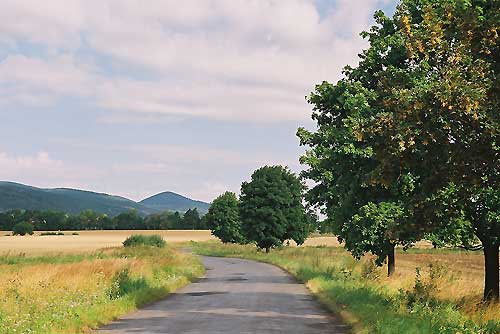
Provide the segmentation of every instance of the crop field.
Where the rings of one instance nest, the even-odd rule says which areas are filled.
[[[37,231],[33,236],[5,236],[11,232],[0,232],[0,254],[11,254],[15,255],[20,254],[32,255],[56,253],[77,253],[93,251],[104,248],[121,246],[122,242],[129,236],[133,234],[140,234],[149,235],[156,234],[160,235],[169,243],[173,243],[189,241],[202,241],[213,240],[214,238],[208,230],[115,230],[111,231],[77,231],[78,235],[72,235],[73,231],[68,231],[62,232],[66,235],[56,236],[40,236],[40,232]]]
[[[58,236],[39,236],[43,232],[38,231],[32,236],[5,236],[10,234],[10,231],[6,231],[0,232],[0,255],[5,254],[9,254],[16,255],[20,254],[33,255],[38,255],[58,253],[77,253],[93,251],[104,248],[121,246],[122,242],[129,236],[133,234],[138,234],[149,235],[156,234],[160,235],[169,243],[176,243],[190,241],[207,241],[216,239],[209,230],[107,230],[101,231],[77,231],[78,235],[72,235],[73,231],[63,231],[64,235]],[[337,238],[332,236],[315,236],[306,240],[305,245],[310,246],[339,246]]]

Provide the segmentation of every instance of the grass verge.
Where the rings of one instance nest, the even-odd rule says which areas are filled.
[[[287,247],[273,251],[268,254],[258,251],[254,246],[225,245],[215,242],[192,243],[192,249],[198,254],[252,259],[277,265],[288,271],[304,283],[320,301],[333,311],[341,315],[346,323],[351,324],[353,333],[396,334],[403,333],[412,334],[495,334],[500,332],[500,322],[498,316],[498,306],[484,307],[478,304],[466,306],[468,299],[446,298],[446,289],[450,288],[456,278],[447,274],[445,267],[435,264],[428,267],[428,274],[421,271],[413,280],[411,286],[395,288],[397,282],[389,282],[369,258],[356,262],[343,248],[333,247]],[[397,277],[392,280],[402,280]],[[446,253],[439,256],[448,256]]]
[[[166,296],[171,292],[187,284],[203,273],[203,266],[195,256],[178,252],[169,247],[160,249],[148,247],[111,249],[86,255],[39,256],[34,258],[9,256],[0,260],[0,334],[27,333],[82,333],[106,323],[126,313]]]

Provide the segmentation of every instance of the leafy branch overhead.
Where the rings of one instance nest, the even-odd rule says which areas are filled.
[[[457,1],[451,0],[402,0],[392,18],[380,11],[375,14],[376,25],[361,35],[369,41],[369,47],[361,53],[358,66],[345,68],[344,77],[335,84],[322,82],[308,98],[313,107],[313,119],[317,125],[316,131],[297,130],[301,143],[309,149],[300,161],[309,167],[302,174],[316,183],[307,195],[310,202],[322,208],[333,231],[337,233],[352,253],[358,257],[367,252],[375,253],[380,260],[391,255],[391,245],[411,246],[417,239],[428,238],[437,246],[453,245],[474,249],[480,244],[484,251],[486,266],[485,299],[499,300],[498,253],[500,242],[500,131],[498,63],[498,24],[500,20],[499,2],[492,0]]]

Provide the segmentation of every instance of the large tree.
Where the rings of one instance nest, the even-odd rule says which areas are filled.
[[[327,217],[326,223],[357,259],[367,252],[376,254],[378,265],[387,259],[389,276],[395,272],[395,249],[396,245],[410,246],[423,233],[409,229],[409,218],[405,211],[404,204],[412,191],[412,178],[409,174],[397,179],[388,179],[383,182],[378,182],[377,168],[380,162],[375,159],[375,154],[370,142],[365,141],[360,135],[357,126],[375,113],[372,106],[376,101],[376,93],[369,87],[365,87],[357,81],[346,78],[333,85],[327,82],[316,86],[316,90],[308,97],[308,102],[313,105],[313,119],[317,124],[316,132],[300,128],[297,133],[303,145],[309,146],[306,154],[301,157],[301,162],[309,167],[301,174],[306,178],[313,180],[314,185],[307,194],[307,198],[310,203],[319,207]]]
[[[302,201],[304,186],[293,172],[281,166],[266,166],[257,170],[252,174],[250,182],[244,182],[241,187],[240,206],[240,214],[243,230],[248,241],[255,243],[259,248],[264,249],[268,252],[272,248],[282,245],[285,240],[292,239],[298,244],[302,244],[309,233],[308,228],[308,221]]]
[[[225,193],[216,198],[212,203],[205,217],[208,227],[212,230],[212,234],[220,239],[224,243],[245,243],[245,238],[243,234],[239,214],[239,201],[235,193],[229,192],[225,192]]]
[[[390,37],[399,39],[404,55],[397,64],[376,70],[375,82],[379,103],[383,110],[365,124],[361,132],[374,142],[378,160],[382,162],[379,174],[384,178],[398,178],[397,170],[386,168],[394,160],[412,172],[416,181],[416,195],[412,204],[414,213],[437,235],[446,241],[468,247],[476,241],[483,249],[485,260],[485,282],[484,299],[497,301],[499,297],[500,190],[500,128],[498,62],[498,25],[500,21],[499,1],[490,0],[462,1],[441,0],[437,1],[405,0],[398,8],[392,20],[384,18],[385,26],[393,26],[394,32]],[[371,42],[382,43],[378,31],[374,30],[370,35]],[[358,69],[358,73],[374,68],[363,61]]]
[[[498,266],[498,252],[500,241],[499,197],[500,151],[498,56],[498,42],[499,2],[495,0],[403,0],[391,19],[379,11],[376,15],[377,25],[363,35],[369,39],[370,47],[361,54],[359,66],[345,69],[345,78],[334,86],[321,85],[333,92],[342,89],[350,93],[324,95],[323,100],[340,107],[320,114],[317,122],[333,123],[340,119],[350,138],[357,138],[351,145],[353,151],[363,147],[371,149],[370,160],[373,164],[369,169],[364,183],[389,189],[406,177],[410,179],[411,196],[403,203],[411,221],[402,227],[412,226],[417,235],[430,232],[437,244],[457,244],[467,247],[481,245],[485,256],[485,299],[498,300],[499,291]],[[317,178],[325,184],[327,197],[333,190],[328,185],[338,186],[339,181],[333,181],[344,176],[333,170],[337,165],[319,170]],[[326,160],[338,146],[323,145],[324,149],[306,157],[307,163]],[[345,141],[343,134],[333,130],[331,137],[322,136],[328,142]],[[304,144],[311,144],[307,133],[302,136]],[[363,169],[363,162],[356,162],[350,166]],[[356,213],[345,206],[348,216]],[[363,179],[353,187],[363,184]],[[347,196],[357,196],[356,191]]]

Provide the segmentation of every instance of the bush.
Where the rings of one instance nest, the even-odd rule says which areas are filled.
[[[79,233],[77,232],[72,232],[72,235],[79,235]]]
[[[19,235],[23,236],[27,234],[32,235],[33,235],[33,225],[27,222],[21,222],[13,226],[12,234],[15,235]]]
[[[133,235],[129,237],[123,242],[123,247],[145,246],[149,246],[162,248],[165,247],[166,243],[163,238],[159,235]]]
[[[415,283],[412,289],[408,291],[404,291],[400,290],[400,294],[406,302],[407,306],[411,309],[417,304],[421,306],[433,308],[438,304],[437,295],[439,291],[439,287],[443,280],[448,280],[448,273],[445,267],[441,265],[432,263],[428,265],[429,271],[429,276],[427,280],[423,279],[419,268],[416,268],[416,272]]]
[[[42,236],[60,236],[64,235],[64,233],[59,231],[57,232],[43,232],[39,235]]]

